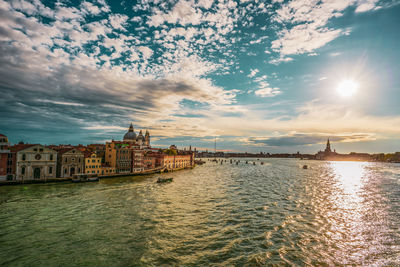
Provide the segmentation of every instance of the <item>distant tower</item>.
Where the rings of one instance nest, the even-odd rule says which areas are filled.
[[[145,137],[145,146],[150,147],[150,135],[148,130],[146,130]]]
[[[325,151],[327,153],[331,153],[332,151],[331,152],[330,141],[328,137],[326,148]]]
[[[142,147],[145,140],[145,139],[142,133],[142,130],[140,130],[138,135],[137,138],[137,142],[140,147]]]

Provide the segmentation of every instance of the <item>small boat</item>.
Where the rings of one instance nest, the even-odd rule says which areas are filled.
[[[303,169],[308,169],[308,166],[307,165],[303,165]]]
[[[157,183],[161,183],[172,182],[173,180],[173,178],[158,178]]]
[[[256,165],[255,161],[254,163],[253,161],[253,165]]]
[[[261,162],[261,165],[264,165],[264,162]]]
[[[71,181],[75,183],[84,182],[95,182],[99,181],[99,177],[95,174],[75,174],[72,179]]]

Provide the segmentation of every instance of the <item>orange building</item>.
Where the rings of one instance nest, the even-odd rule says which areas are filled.
[[[192,153],[180,153],[176,155],[164,155],[162,165],[168,170],[175,170],[180,169],[189,168],[194,166],[194,154]]]
[[[101,173],[101,163],[102,159],[99,157],[98,157],[96,153],[85,153],[85,174],[95,174],[100,175]]]
[[[110,142],[106,142],[105,163],[111,167],[115,168],[116,173],[132,173],[132,149],[130,144],[123,142],[115,141]]]

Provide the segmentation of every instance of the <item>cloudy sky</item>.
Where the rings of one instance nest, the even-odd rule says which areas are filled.
[[[257,152],[315,152],[323,148],[327,137],[334,141],[332,146],[340,152],[383,152],[400,151],[400,0],[274,0],[270,1],[254,0],[169,0],[116,1],[106,0],[80,1],[0,0],[0,132],[7,135],[12,143],[20,141],[48,144],[55,143],[102,143],[112,138],[121,139],[131,121],[137,129],[150,129],[153,146],[165,146],[173,143],[181,147],[190,145],[203,149],[214,147],[214,138],[217,137],[218,149],[225,150]]]

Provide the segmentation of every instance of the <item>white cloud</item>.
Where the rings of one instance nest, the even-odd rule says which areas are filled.
[[[247,77],[252,78],[260,71],[257,69],[251,69],[249,75],[248,73]]]
[[[279,90],[279,88],[264,87],[264,88],[256,90],[255,93],[255,95],[262,97],[272,97],[277,95],[281,93]]]
[[[341,35],[341,30],[336,30],[325,28],[317,28],[312,24],[303,24],[294,27],[289,30],[283,30],[280,34],[281,38],[272,42],[272,49],[278,52],[283,56],[287,55],[309,53],[323,46],[336,38]]]
[[[355,11],[356,12],[364,12],[377,9],[380,8],[377,6],[377,2],[378,4],[379,0],[359,0],[358,3],[358,5]]]
[[[281,5],[281,6],[276,12],[274,20],[283,25],[289,25],[289,27],[284,27],[278,34],[278,38],[272,42],[272,48],[275,52],[279,52],[282,56],[307,53],[310,53],[323,46],[342,35],[348,35],[351,30],[334,29],[327,27],[328,21],[332,18],[342,16],[345,10],[351,6],[356,5],[356,12],[363,12],[379,8],[378,6],[379,0],[353,0],[331,1],[307,0],[300,0],[298,1],[290,1]]]
[[[86,14],[88,14],[97,15],[101,13],[101,9],[97,6],[92,4],[92,3],[86,1],[81,4],[81,7]]]
[[[126,31],[125,27],[127,24],[128,16],[120,14],[113,14],[109,16],[109,21],[112,26],[114,29],[118,29],[124,31]]]
[[[150,58],[153,54],[153,50],[148,47],[143,46],[139,46],[141,47],[138,47],[138,50],[142,53],[143,57],[145,60]]]

